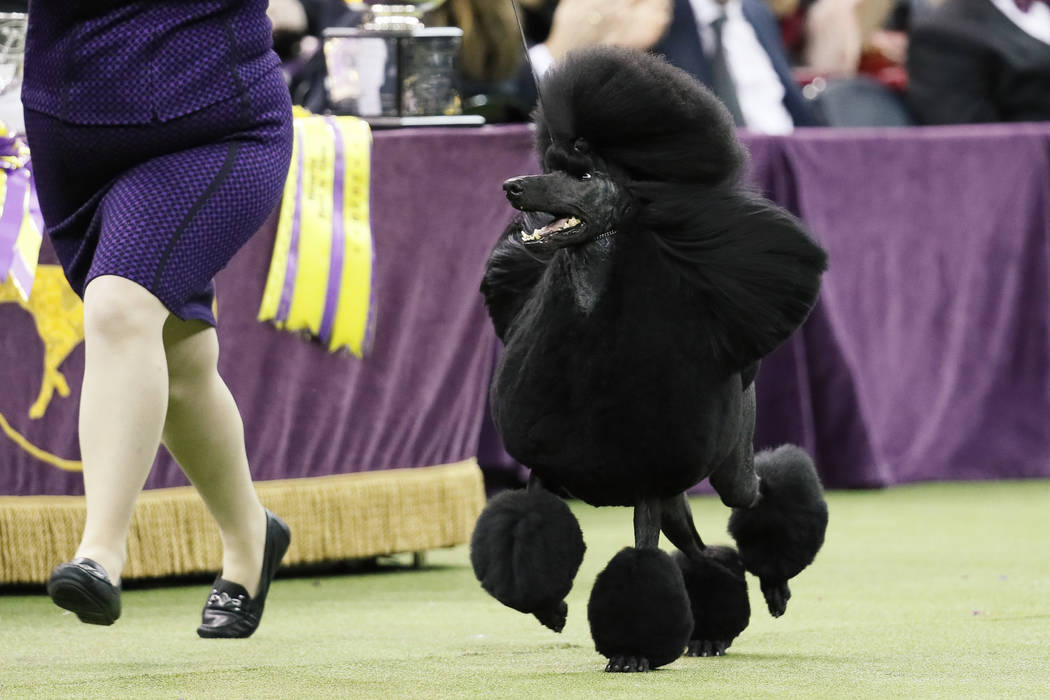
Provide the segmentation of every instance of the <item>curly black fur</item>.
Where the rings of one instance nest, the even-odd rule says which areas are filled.
[[[749,625],[750,607],[744,568],[735,549],[722,546],[708,546],[700,559],[692,559],[680,552],[674,554],[674,560],[681,570],[690,600],[694,622],[692,640],[724,643],[723,650]]]
[[[761,480],[761,500],[756,507],[749,509],[734,508],[729,523],[729,531],[737,543],[746,570],[764,580],[785,581],[795,576],[813,561],[823,543],[828,520],[828,512],[821,485],[811,459],[804,451],[794,445],[784,445],[773,451],[760,452],[755,458],[755,468]]]
[[[596,505],[632,505],[641,497],[668,497],[688,489],[720,465],[742,427],[740,392],[757,361],[784,340],[804,319],[815,302],[826,257],[793,217],[742,187],[737,180],[742,152],[722,105],[694,79],[657,57],[613,46],[578,52],[548,74],[537,119],[537,141],[546,174],[507,182],[508,197],[524,213],[506,230],[491,255],[482,286],[488,310],[505,349],[492,386],[493,417],[510,453],[545,479],[561,483],[570,493]],[[529,217],[539,210],[584,220],[566,243],[528,241]]]
[[[689,600],[681,572],[668,554],[658,549],[638,549],[629,546],[618,553],[596,579],[588,605],[588,618],[596,650],[605,657],[640,657],[648,659],[650,669],[670,663],[682,655],[692,632],[693,624]]]
[[[567,139],[582,138],[605,159],[625,167],[629,179],[689,182],[696,184],[713,184],[736,178],[747,156],[735,137],[732,119],[719,100],[688,74],[669,65],[662,57],[613,46],[603,46],[573,53],[544,77],[541,103],[534,117],[537,127],[537,146],[546,170],[567,169],[562,161],[551,161],[550,145]]]
[[[758,363],[803,322],[816,300],[827,257],[796,219],[739,183],[746,157],[725,107],[694,79],[655,56],[622,48],[600,47],[572,54],[546,75],[536,119],[536,144],[544,174],[508,179],[503,189],[519,214],[501,236],[491,254],[481,288],[492,322],[505,346],[490,389],[493,418],[509,453],[532,470],[537,483],[552,484],[593,505],[635,505],[635,547],[622,550],[596,580],[587,611],[597,650],[611,659],[608,670],[644,670],[674,661],[689,642],[696,614],[698,652],[719,652],[748,624],[749,606],[741,563],[759,574],[771,613],[782,613],[789,593],[785,580],[811,561],[823,537],[818,483],[773,467],[763,467],[762,498],[754,513],[734,514],[740,557],[728,549],[704,548],[686,508],[675,503],[686,490],[707,476],[729,505],[753,504],[760,491],[750,450],[754,419],[752,382]],[[542,530],[514,504],[481,516],[471,557],[484,587],[509,606],[528,611],[558,603],[572,581],[552,568],[526,572],[529,562],[563,560],[574,575],[583,543],[559,551],[560,524],[520,545],[514,532],[520,521]],[[663,526],[692,558],[678,566],[654,545]],[[544,518],[559,518],[551,505],[535,503]],[[563,531],[574,543],[579,537],[575,523]]]
[[[586,549],[578,522],[564,502],[549,492],[538,489],[503,492],[489,501],[476,523],[471,542],[471,560],[475,574],[485,590],[502,603],[519,611],[544,616],[557,609],[571,588]]]

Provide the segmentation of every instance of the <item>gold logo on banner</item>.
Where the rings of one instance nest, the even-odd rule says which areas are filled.
[[[83,305],[80,299],[69,286],[61,267],[54,265],[40,265],[37,270],[32,294],[27,302],[23,300],[10,279],[0,287],[0,303],[17,303],[32,316],[38,334],[44,346],[43,368],[40,392],[29,410],[29,417],[36,420],[44,415],[55,393],[65,398],[71,392],[67,381],[59,367],[84,339]],[[82,462],[56,456],[34,445],[12,427],[7,419],[0,412],[0,429],[21,448],[39,460],[66,471],[82,471]]]

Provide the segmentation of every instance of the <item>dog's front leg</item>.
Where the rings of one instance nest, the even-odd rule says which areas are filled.
[[[588,606],[588,616],[596,649],[609,659],[606,670],[616,672],[648,671],[671,662],[681,656],[691,635],[693,623],[689,600],[681,571],[668,554],[658,548],[661,518],[661,504],[659,499],[644,499],[637,504],[634,511],[635,547],[626,547],[618,553],[596,579]]]
[[[484,589],[505,605],[525,613],[533,614],[542,624],[556,632],[561,632],[567,620],[567,605],[564,600],[570,589],[583,557],[585,547],[578,521],[564,502],[543,486],[539,479],[534,476],[526,489],[503,492],[489,501],[477,521],[471,543],[471,560],[476,575]]]

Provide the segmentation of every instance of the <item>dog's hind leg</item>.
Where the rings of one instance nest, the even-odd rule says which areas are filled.
[[[784,445],[775,450],[759,453],[754,460],[754,468],[760,480],[760,498],[749,507],[734,507],[729,523],[729,531],[736,541],[745,568],[758,577],[770,612],[775,618],[783,614],[791,594],[787,583],[813,561],[824,541],[828,518],[828,512],[821,485],[812,461],[802,449],[793,445]]]
[[[690,600],[694,626],[686,652],[690,656],[722,656],[735,638],[747,627],[751,615],[744,567],[736,550],[727,546],[705,546],[695,528],[687,497],[684,493],[662,502],[661,528],[672,544],[680,550],[672,557],[682,572],[685,585]]]
[[[635,547],[624,548],[609,563],[596,579],[588,605],[588,618],[596,650],[609,660],[605,670],[620,672],[648,671],[671,662],[680,657],[689,640],[693,625],[689,599],[681,572],[669,555],[658,548],[661,518],[661,503],[658,498],[641,501],[635,508]]]
[[[776,618],[783,614],[791,595],[788,581],[812,562],[823,543],[827,524],[827,508],[820,483],[811,459],[801,448],[789,444],[754,456],[752,448],[755,408],[754,385],[745,390],[741,435],[734,453],[708,478],[725,504],[733,509],[728,529],[736,541],[745,569],[758,577],[770,613]]]
[[[502,603],[519,611],[533,614],[543,624],[556,632],[562,632],[567,618],[567,605],[564,600],[571,588],[585,551],[585,547],[578,521],[564,502],[545,488],[534,475],[526,489],[504,492],[491,499],[483,510],[475,526],[471,542],[471,560],[475,574],[485,590]]]

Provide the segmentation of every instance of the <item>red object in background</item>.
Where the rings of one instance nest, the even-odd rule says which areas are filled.
[[[906,90],[908,79],[906,67],[894,62],[878,52],[867,50],[862,55],[858,69],[858,74],[870,76],[883,85],[895,91],[902,92]],[[805,87],[818,78],[831,79],[839,76],[818,71],[802,66],[793,69],[793,75],[799,87]]]
[[[898,91],[904,91],[907,87],[907,72],[906,67],[888,58],[878,50],[866,49],[861,56],[858,68],[859,73],[869,75],[885,86]]]
[[[805,27],[805,11],[800,9],[793,13],[785,16],[778,19],[779,27],[782,40],[786,48],[791,54],[796,55],[800,54],[804,43]]]
[[[897,61],[888,57],[878,48],[867,46],[861,55],[858,67],[858,74],[868,75],[883,85],[895,91],[902,92],[906,90],[908,80],[906,67]],[[805,10],[799,9],[793,13],[778,19],[779,27],[782,39],[790,54],[798,60],[802,52],[805,40]],[[804,66],[796,66],[793,70],[794,79],[803,88],[817,78],[829,79],[837,76],[826,73],[819,72]]]

